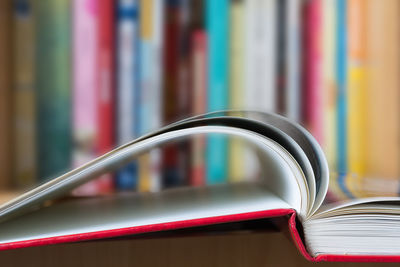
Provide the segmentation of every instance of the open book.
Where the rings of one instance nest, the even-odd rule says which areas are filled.
[[[173,124],[124,145],[82,166],[44,184],[14,199],[0,207],[0,249],[7,249],[45,244],[78,241],[222,223],[281,216],[289,218],[289,228],[300,252],[310,260],[400,260],[400,237],[400,198],[368,198],[328,204],[324,203],[328,190],[329,174],[327,163],[321,148],[312,136],[300,126],[278,115],[246,111],[223,111],[190,118]],[[244,182],[172,189],[159,193],[118,195],[90,198],[78,198],[61,201],[52,201],[105,172],[114,170],[143,153],[164,144],[199,134],[222,134],[241,138],[257,148],[262,170],[260,179]]]

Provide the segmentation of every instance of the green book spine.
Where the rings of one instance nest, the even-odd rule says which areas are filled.
[[[36,41],[35,54],[35,79],[37,118],[37,158],[38,178],[42,180],[53,177],[66,170],[70,167],[71,153],[71,134],[70,121],[71,117],[70,94],[70,1],[66,0],[43,0],[35,2]]]

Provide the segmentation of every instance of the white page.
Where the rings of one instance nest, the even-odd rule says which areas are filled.
[[[160,134],[119,148],[83,166],[30,191],[16,199],[0,207],[0,216],[3,216],[3,221],[9,214],[22,212],[29,206],[35,204],[39,204],[48,199],[53,199],[54,197],[64,193],[86,182],[93,176],[100,174],[114,166],[129,159],[162,144],[197,134],[217,133],[231,135],[241,137],[253,143],[261,149],[263,153],[264,163],[274,168],[268,177],[264,177],[264,182],[270,186],[270,190],[276,194],[285,201],[302,216],[306,216],[311,208],[310,203],[310,196],[306,180],[300,167],[294,159],[281,146],[269,139],[253,132],[237,128],[222,126],[202,126],[173,131]]]

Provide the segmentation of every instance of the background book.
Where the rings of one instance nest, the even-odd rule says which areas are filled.
[[[139,103],[140,92],[138,88],[139,84],[138,80],[139,76],[139,52],[139,15],[140,17],[138,2],[135,0],[119,0],[117,4],[117,12],[118,16],[117,27],[117,56],[117,99],[117,109],[116,113],[117,119],[116,123],[117,143],[121,145],[131,140],[136,137],[138,133]],[[121,190],[131,190],[136,189],[138,181],[138,169],[137,162],[135,161],[120,169],[116,175],[116,187]]]
[[[96,107],[98,115],[96,119],[98,132],[95,149],[97,155],[101,155],[111,150],[115,145],[115,133],[116,85],[115,81],[116,71],[115,63],[116,59],[116,47],[115,42],[116,24],[115,20],[116,9],[114,0],[101,0],[98,4],[98,28],[102,30],[98,32],[97,45],[97,78],[95,86],[96,88]],[[106,174],[101,177],[100,188],[100,192],[109,192],[115,188],[114,178],[114,174]]]
[[[362,180],[363,186],[363,190],[370,190],[367,195],[378,195],[385,192],[397,195],[399,191],[400,159],[400,150],[395,148],[400,148],[400,121],[397,115],[400,110],[400,86],[398,73],[400,66],[400,61],[398,45],[400,41],[399,22],[399,2],[395,1],[387,1],[384,6],[379,1],[371,0],[367,2],[366,13],[367,19],[366,26],[369,31],[366,37],[367,47],[367,57],[370,64],[368,71],[369,80],[366,85],[367,95],[366,105],[367,113],[367,138],[368,148],[366,162],[366,176],[371,178]],[[385,180],[391,180],[387,182],[390,186],[385,186]],[[373,192],[370,188],[375,188],[377,192]]]
[[[13,183],[18,187],[30,187],[34,185],[36,181],[36,164],[35,157],[36,149],[35,136],[36,115],[34,81],[34,47],[35,40],[34,13],[32,1],[28,0],[19,0],[14,2],[13,19],[14,29],[13,44],[14,42],[13,61],[13,84],[12,88],[13,112],[14,116],[12,128],[14,139],[14,148],[13,152],[14,160],[13,170],[15,178]]]
[[[363,196],[357,192],[368,188],[370,195],[396,194],[399,186],[398,153],[398,93],[397,30],[396,3],[370,0],[360,2],[356,0],[262,1],[237,0],[217,2],[177,0],[136,1],[132,0],[84,1],[96,15],[93,22],[96,26],[80,37],[76,33],[85,30],[75,23],[72,1],[31,1],[34,5],[29,9],[30,0],[14,0],[12,4],[12,22],[2,25],[10,39],[1,40],[12,48],[7,55],[11,57],[11,62],[2,61],[2,66],[11,65],[1,73],[11,72],[12,77],[2,101],[7,100],[0,115],[13,133],[2,132],[6,155],[15,155],[1,161],[11,167],[11,174],[1,174],[16,188],[40,181],[72,168],[70,157],[78,144],[72,138],[77,129],[73,117],[79,102],[92,104],[80,106],[92,110],[84,115],[91,115],[84,125],[92,127],[91,144],[80,146],[91,158],[173,121],[212,110],[225,108],[252,109],[277,112],[300,123],[317,136],[328,157],[335,193],[329,196],[340,198]],[[257,156],[248,145],[237,146],[227,138],[202,138],[165,147],[144,156],[144,162],[133,161],[117,173],[115,181],[108,175],[97,192],[110,190],[116,182],[116,191],[159,191],[170,187],[248,181],[260,177],[260,167]],[[87,96],[75,94],[74,81],[90,68],[92,73],[83,77],[91,80]],[[97,51],[76,56],[80,50],[69,43],[82,43]],[[23,168],[28,180],[19,181]],[[74,119],[84,119],[83,114]],[[383,116],[389,123],[382,122]]]
[[[228,68],[229,64],[228,59],[229,22],[229,0],[216,1],[208,0],[205,3],[205,7],[206,29],[208,33],[208,89],[207,93],[208,99],[208,112],[219,110],[223,110],[228,108],[229,91],[228,90]],[[212,135],[207,138],[206,165],[206,175],[208,184],[214,184],[226,181],[228,172],[228,140],[224,136],[216,135]]]
[[[245,80],[244,69],[245,50],[244,52],[245,44],[245,2],[241,0],[233,1],[230,6],[230,27],[229,31],[230,39],[230,46],[229,55],[230,59],[229,78],[230,91],[229,102],[229,109],[239,109],[245,106]],[[237,138],[230,138],[229,149],[229,177],[231,181],[239,181],[245,177],[245,159],[244,155],[245,149],[245,145],[243,141]]]
[[[324,143],[322,131],[322,106],[323,104],[321,88],[321,50],[322,18],[321,13],[322,9],[321,0],[312,0],[305,3],[304,22],[306,26],[303,42],[305,53],[304,64],[305,70],[303,79],[304,83],[304,103],[303,107],[304,117],[304,122],[306,126],[312,134],[320,143]]]
[[[12,86],[11,88],[12,80],[11,81],[12,73],[12,42],[11,40],[13,35],[12,19],[13,9],[11,1],[1,1],[0,6],[0,56],[2,59],[0,62],[0,128],[2,129],[0,132],[0,157],[0,189],[6,189],[11,184],[12,180],[12,168],[11,170],[12,162],[11,158],[12,148],[12,135],[11,131],[13,114],[12,109]]]
[[[98,56],[100,27],[100,20],[102,20],[99,13],[99,1],[93,0],[88,0],[82,1],[73,1],[73,70],[73,104],[72,102],[74,147],[73,154],[73,164],[77,167],[84,164],[98,156],[97,149],[100,133],[100,113],[99,104],[100,98],[98,89],[100,73],[98,70],[99,63]],[[105,176],[88,183],[75,190],[74,193],[81,195],[96,195],[110,192],[112,188],[110,177]]]
[[[70,123],[71,119],[70,62],[71,62],[70,31],[70,1],[66,0],[45,0],[34,2],[35,18],[35,23],[36,27],[35,32],[35,78],[37,117],[36,133],[37,143],[37,152],[36,159],[39,179],[48,179],[69,169],[71,165],[72,141],[71,127]]]
[[[189,89],[190,79],[188,71],[190,67],[190,56],[189,52],[190,46],[190,40],[189,29],[190,25],[189,16],[190,12],[188,0],[175,1],[171,0],[166,2],[165,9],[164,41],[163,58],[164,69],[163,76],[163,123],[166,124],[189,116],[191,112],[190,106],[191,100],[191,93]],[[162,177],[163,187],[171,187],[186,184],[190,178],[190,142],[185,140],[174,144],[168,144],[163,148],[162,161]]]

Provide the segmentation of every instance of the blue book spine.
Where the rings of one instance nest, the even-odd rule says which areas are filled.
[[[121,145],[134,139],[138,134],[138,105],[140,97],[139,84],[138,80],[139,76],[139,58],[138,54],[139,48],[139,9],[137,0],[119,0],[117,8],[117,34],[116,38],[117,48],[117,135],[118,143]],[[135,160],[123,167],[117,172],[116,179],[116,187],[120,190],[132,190],[137,188],[138,178],[138,165]]]
[[[209,37],[208,40],[208,50],[209,54],[208,61],[208,111],[213,111],[227,109],[228,105],[228,53],[229,49],[228,45],[229,37],[228,27],[229,17],[229,0],[207,0],[205,10],[206,22],[206,26]],[[206,165],[207,184],[212,184],[221,183],[227,180],[228,162],[228,140],[225,136],[212,134],[207,138]]]
[[[338,95],[337,96],[337,141],[338,171],[339,175],[345,175],[347,171],[347,100],[346,94],[347,94],[346,86],[347,82],[347,45],[346,12],[346,0],[338,0],[336,3],[337,7],[336,50],[337,63],[336,66],[337,88]]]

